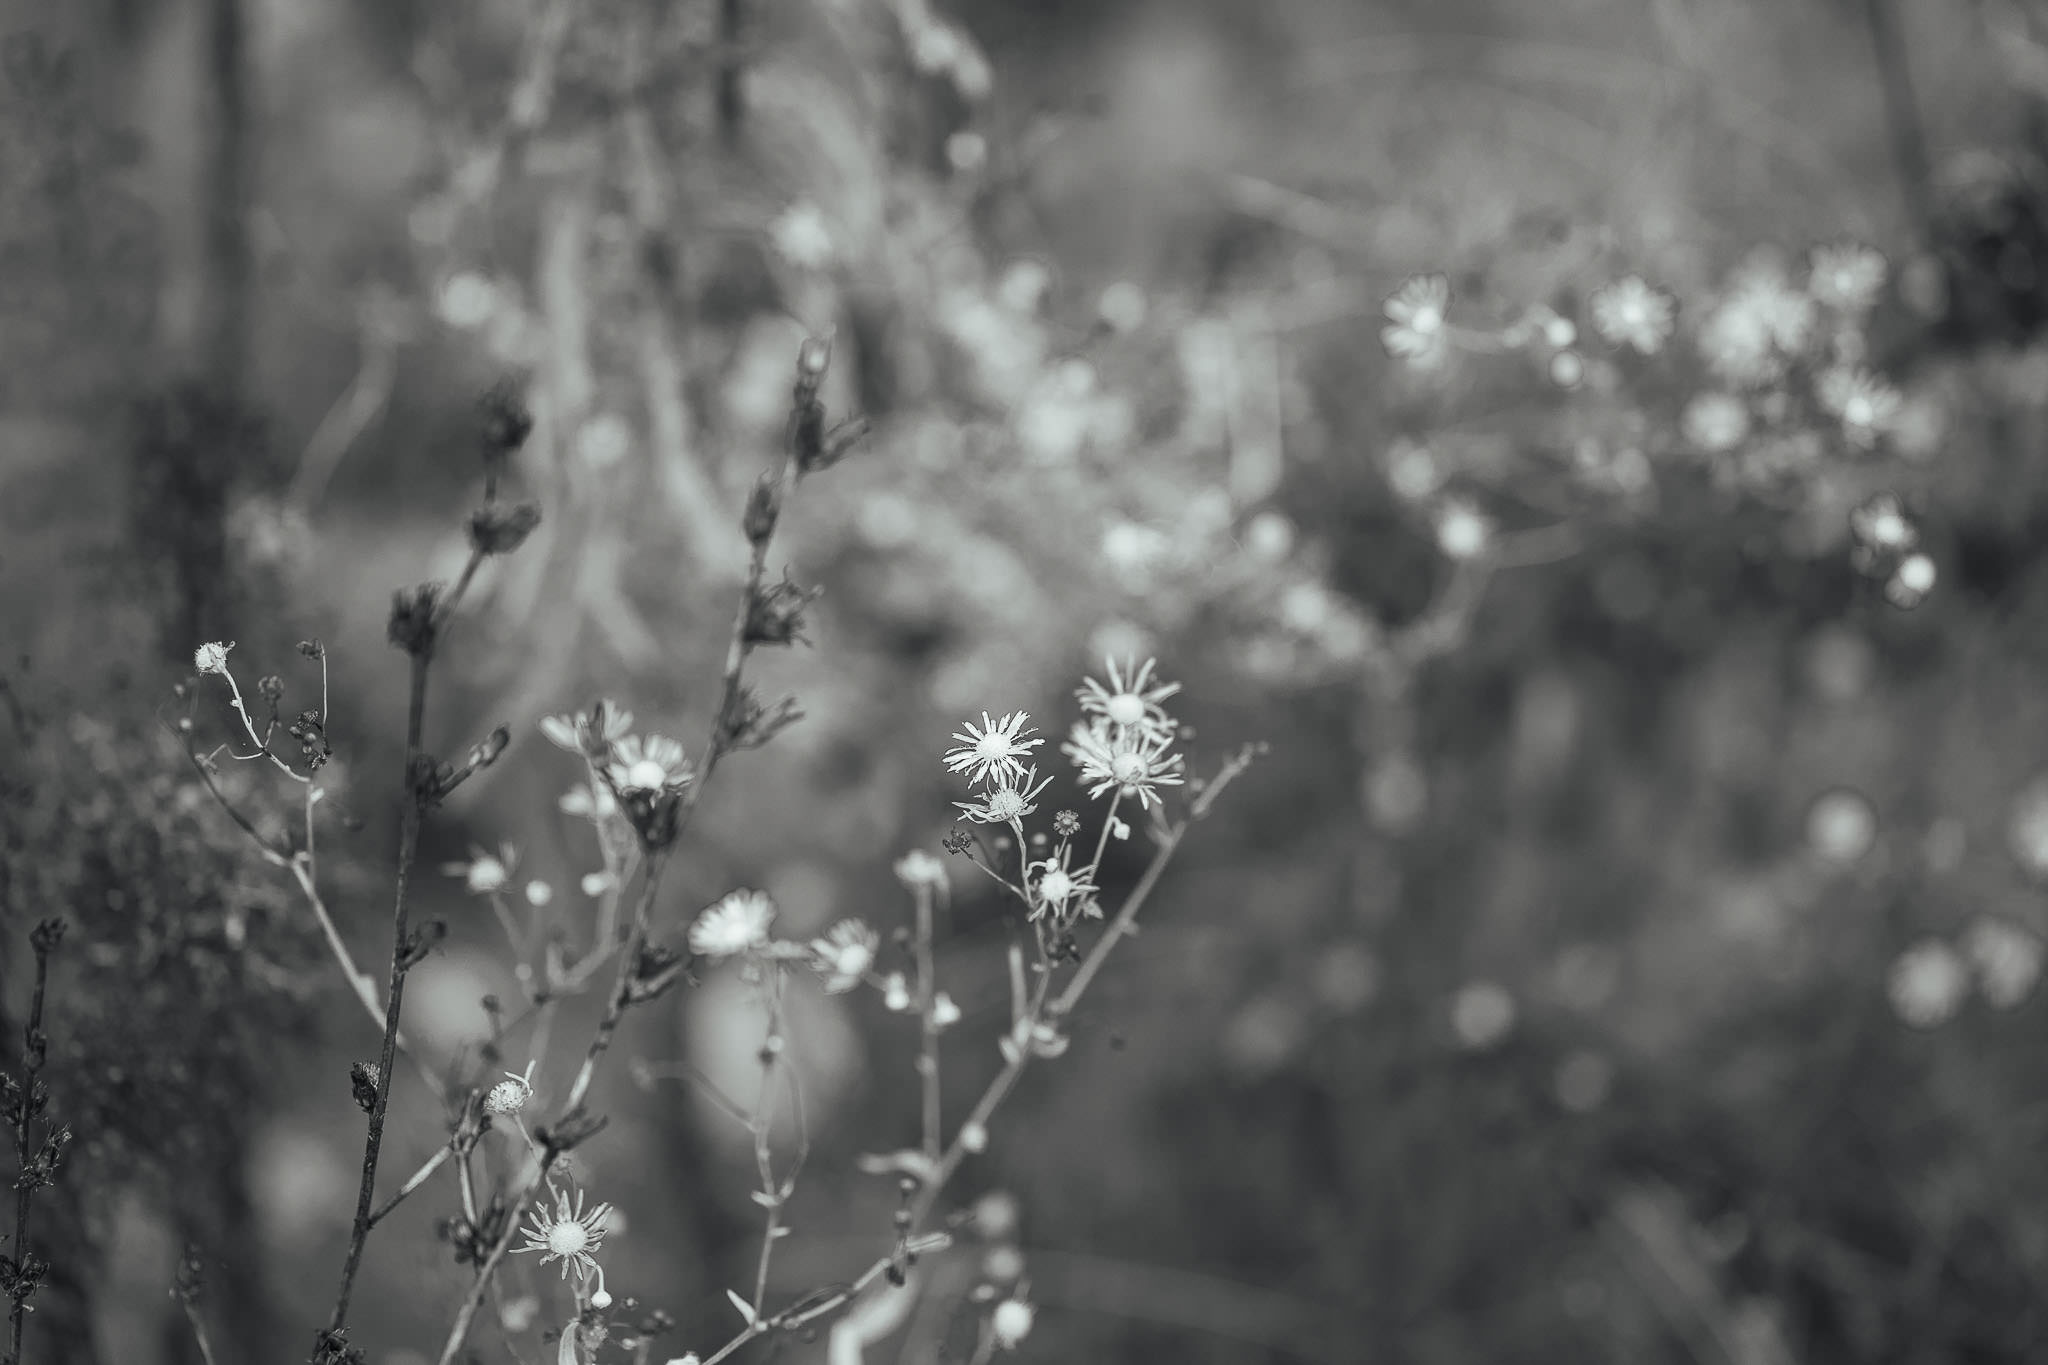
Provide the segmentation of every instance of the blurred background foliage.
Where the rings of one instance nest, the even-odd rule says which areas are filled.
[[[404,672],[381,637],[391,590],[461,568],[483,389],[514,377],[537,418],[514,477],[547,514],[529,546],[482,577],[446,654],[427,732],[448,752],[508,722],[514,749],[428,826],[430,865],[509,843],[575,935],[596,848],[555,803],[578,772],[533,723],[610,694],[660,732],[703,733],[743,559],[735,511],[778,439],[798,340],[834,336],[830,406],[874,421],[860,454],[803,487],[781,541],[800,580],[824,584],[811,648],[764,665],[806,719],[720,777],[665,897],[680,918],[735,885],[765,885],[798,936],[852,913],[890,929],[909,914],[889,863],[940,838],[957,795],[938,758],[960,716],[1025,707],[1054,733],[1103,655],[1155,655],[1182,682],[1200,768],[1249,738],[1270,742],[1082,1011],[1072,1052],[1030,1074],[958,1194],[1014,1193],[1038,1323],[1023,1358],[1209,1362],[2004,1362],[2041,1358],[2048,1232],[2036,1026],[2048,833],[2044,411],[2048,401],[2048,13],[2032,1],[1126,0],[493,0],[312,6],[281,0],[9,0],[0,6],[0,677],[7,1017],[18,1024],[33,919],[71,917],[52,1013],[57,1105],[81,1139],[45,1222],[58,1269],[31,1324],[32,1359],[190,1361],[196,1349],[168,1291],[181,1247],[199,1247],[224,1360],[297,1352],[328,1305],[361,1147],[346,1065],[375,1046],[295,893],[202,795],[165,727],[194,644],[216,638],[310,705],[301,637],[328,643],[334,696],[322,878],[359,961],[382,962]],[[655,1358],[722,1341],[757,1237],[748,1153],[666,1068],[747,1069],[759,1023],[717,979],[634,1017],[595,1095],[612,1125],[574,1164],[625,1216],[606,1249],[609,1288],[678,1322]],[[885,1245],[894,1191],[851,1165],[912,1135],[911,1027],[864,996],[819,1001],[793,1021],[816,1144],[777,1276],[791,1294],[852,1274]],[[1710,322],[1775,260],[1798,294],[1809,247],[1849,236],[1891,259],[1876,305],[1746,391],[1717,367]],[[453,1196],[432,1186],[376,1232],[354,1335],[378,1362],[429,1359],[467,1275],[433,1231]],[[522,993],[484,904],[429,876],[450,940],[415,976],[407,1028],[436,1059],[477,1067],[487,995]],[[966,1014],[945,1055],[955,1099],[998,1067],[1005,907],[959,876],[939,970]],[[964,1359],[981,1268],[965,1251],[933,1271],[922,1309],[873,1358]],[[1383,300],[1436,271],[1472,344],[1423,369],[1382,348]],[[516,1264],[473,1348],[537,1361],[568,1305],[559,1282]],[[1608,343],[1588,319],[1599,289],[1636,273],[1675,297],[1678,335],[1653,355]],[[1821,368],[1866,361],[1898,389],[1901,418],[1874,443],[1828,419]],[[1939,578],[1919,602],[1856,517],[1894,493]],[[430,1095],[399,1084],[386,1174],[410,1171],[445,1133]],[[1703,440],[1697,400],[1738,391],[1742,432]],[[283,821],[290,801],[237,770],[235,792]]]

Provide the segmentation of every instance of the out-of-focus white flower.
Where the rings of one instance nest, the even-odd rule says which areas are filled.
[[[1559,350],[1551,359],[1548,367],[1551,379],[1561,388],[1568,390],[1576,389],[1584,379],[1586,370],[1584,360],[1577,352],[1570,350]]]
[[[1513,1028],[1518,1011],[1514,999],[1504,988],[1490,981],[1478,981],[1466,985],[1455,994],[1451,1007],[1451,1021],[1453,1029],[1462,1044],[1475,1050],[1487,1049],[1501,1042]]]
[[[906,979],[901,972],[892,972],[885,979],[883,986],[885,1007],[893,1012],[903,1012],[909,1008],[911,1000]]]
[[[1708,392],[1697,395],[1689,402],[1681,418],[1683,434],[1690,443],[1707,453],[1718,453],[1731,449],[1742,442],[1749,434],[1751,422],[1747,405],[1739,398],[1723,392]]]
[[[1926,938],[1906,950],[1894,962],[1887,976],[1887,993],[1895,1013],[1909,1026],[1926,1029],[1936,1027],[1956,1016],[1972,984],[1967,963],[1957,951],[1942,939]]]
[[[769,927],[777,912],[772,900],[763,892],[743,889],[730,892],[699,915],[689,930],[688,941],[692,952],[714,959],[731,957],[762,946],[767,942]]]
[[[576,433],[575,448],[576,457],[592,470],[606,470],[622,462],[631,453],[633,442],[633,429],[624,418],[614,413],[598,413],[585,421]]]
[[[1895,492],[1886,491],[1875,494],[1854,508],[1849,515],[1851,532],[1859,542],[1874,551],[1909,551],[1918,544],[1918,531],[1906,514],[1902,501]]]
[[[950,135],[945,142],[945,151],[948,163],[956,171],[964,174],[978,171],[987,161],[987,142],[983,136],[970,130],[960,130]]]
[[[1913,553],[1902,559],[1885,585],[1884,591],[1887,602],[1903,611],[1918,606],[1933,589],[1938,577],[1935,561],[1925,553]]]
[[[1384,312],[1389,321],[1381,330],[1382,343],[1390,354],[1419,368],[1432,368],[1442,363],[1448,353],[1447,309],[1450,297],[1449,279],[1441,274],[1428,274],[1409,278],[1385,301]]]
[[[1105,288],[1098,301],[1098,314],[1105,323],[1116,332],[1127,334],[1135,331],[1144,324],[1149,305],[1144,292],[1137,284],[1126,280],[1113,283]]]
[[[769,235],[777,251],[792,264],[807,270],[818,270],[830,264],[838,249],[824,213],[815,202],[805,199],[792,204],[774,219],[769,228]]]
[[[1436,493],[1443,483],[1443,475],[1435,459],[1427,447],[1403,440],[1396,443],[1389,451],[1387,464],[1389,484],[1397,496],[1412,501],[1420,501]]]
[[[2040,977],[2044,963],[2044,944],[2038,935],[2006,919],[1982,915],[1973,921],[1963,937],[1963,951],[1977,973],[1979,986],[1989,1005],[2002,1010],[2014,1008],[2025,1001]]]
[[[541,880],[535,879],[529,881],[524,889],[525,897],[529,904],[536,907],[544,907],[552,902],[554,890],[550,884]]]
[[[990,1328],[997,1345],[1003,1349],[1014,1349],[1029,1333],[1033,1325],[1034,1311],[1031,1305],[1017,1298],[1009,1298],[997,1305],[990,1316]]]
[[[1044,262],[1031,258],[1023,258],[1011,263],[1003,273],[997,287],[997,295],[1004,306],[1019,314],[1033,314],[1040,308],[1053,283],[1052,271]]]
[[[1851,863],[1868,852],[1875,840],[1877,827],[1876,814],[1867,798],[1844,787],[1824,793],[1814,801],[1808,812],[1806,830],[1809,845],[1823,857],[1838,863]]]
[[[1043,742],[1041,738],[1025,739],[1036,730],[1027,724],[1028,713],[1021,711],[1005,714],[999,722],[984,710],[980,727],[969,721],[952,737],[959,743],[944,755],[945,766],[952,772],[966,774],[973,783],[1003,782],[1022,775],[1024,768],[1023,757]]]
[[[2009,852],[2027,874],[2037,878],[2048,878],[2048,774],[2033,780],[2016,795],[2008,815],[2006,833]]]
[[[961,1017],[961,1010],[946,992],[940,991],[934,995],[932,1007],[934,1025],[940,1028],[946,1028],[958,1022]]]
[[[907,888],[914,890],[920,887],[942,890],[947,886],[947,877],[944,863],[925,850],[915,849],[907,853],[893,865],[893,872]]]
[[[1653,354],[1661,349],[1674,328],[1675,306],[1669,295],[1652,287],[1639,276],[1630,275],[1597,289],[1588,301],[1595,328],[1605,340],[1614,345],[1626,345],[1645,355]]]
[[[1491,542],[1494,529],[1493,522],[1470,501],[1462,498],[1446,498],[1436,511],[1435,521],[1436,538],[1439,549],[1449,558],[1461,561],[1472,559],[1483,553]]]
[[[502,891],[508,885],[517,862],[516,851],[510,843],[504,843],[496,855],[473,845],[467,861],[444,863],[442,869],[445,874],[462,878],[469,894],[487,895]]]
[[[498,305],[498,291],[489,279],[473,271],[464,270],[452,274],[443,282],[436,300],[437,312],[444,324],[459,330],[471,330],[480,327],[490,320]]]
[[[1823,374],[1818,381],[1817,394],[1823,406],[1840,419],[1846,436],[1855,444],[1868,446],[1887,429],[1900,410],[1903,400],[1897,390],[1867,369],[1857,368],[1835,368]]]
[[[835,924],[825,937],[813,941],[811,947],[816,954],[819,968],[827,977],[825,988],[828,993],[836,994],[851,990],[860,983],[875,961],[880,939],[877,932],[860,919],[848,919]]]
[[[1854,240],[1817,246],[1812,252],[1808,290],[1813,298],[1824,305],[1846,312],[1861,313],[1874,305],[1886,279],[1887,265],[1884,255]]]
[[[1112,658],[1105,660],[1108,685],[1086,676],[1076,695],[1084,714],[1105,720],[1121,731],[1142,731],[1152,734],[1172,734],[1177,727],[1161,703],[1180,692],[1179,682],[1155,682],[1151,679],[1156,660],[1147,658],[1141,666],[1128,660],[1121,666]]]
[[[607,699],[601,699],[587,712],[544,717],[539,723],[544,736],[558,747],[573,753],[599,755],[610,745],[630,733],[633,715]]]

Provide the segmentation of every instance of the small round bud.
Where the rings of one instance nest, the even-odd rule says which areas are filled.
[[[801,374],[812,379],[822,378],[830,364],[830,341],[812,336],[803,342],[799,352],[798,365]]]
[[[999,1345],[1006,1349],[1013,1348],[1029,1334],[1035,1314],[1032,1306],[1012,1297],[998,1305],[991,1316],[991,1328]]]
[[[611,1295],[603,1289],[599,1289],[591,1297],[591,1307],[602,1310],[608,1308],[613,1301]]]
[[[986,1150],[989,1138],[987,1130],[982,1124],[976,1122],[965,1125],[958,1136],[962,1149],[971,1154],[978,1154]]]

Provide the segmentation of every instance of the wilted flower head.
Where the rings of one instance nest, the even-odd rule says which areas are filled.
[[[1078,902],[1083,909],[1093,908],[1093,898],[1098,889],[1091,881],[1088,868],[1075,871],[1070,868],[1071,845],[1062,844],[1056,855],[1031,863],[1027,871],[1036,877],[1030,887],[1033,903],[1029,918],[1035,919],[1050,910],[1056,918],[1064,919],[1071,903]]]
[[[956,773],[966,773],[972,782],[1007,781],[1021,776],[1024,770],[1023,756],[1043,742],[1038,738],[1024,739],[1035,730],[1026,724],[1029,715],[1021,711],[1006,714],[1000,721],[992,720],[988,712],[983,711],[981,728],[968,721],[953,737],[959,744],[945,755],[946,767]]]
[[[1629,346],[1645,356],[1661,349],[1674,328],[1674,303],[1669,295],[1650,286],[1640,276],[1630,275],[1596,290],[1589,301],[1595,329],[1611,344]]]
[[[1052,781],[1050,777],[1037,781],[1035,766],[1022,771],[1021,776],[1007,777],[986,792],[978,802],[954,803],[968,819],[981,823],[1006,824],[1020,820],[1036,811],[1036,799]]]
[[[483,1108],[489,1114],[502,1116],[515,1114],[522,1110],[532,1098],[534,1092],[530,1080],[535,1064],[531,1061],[524,1074],[504,1073],[506,1078],[493,1085],[483,1101]]]
[[[1136,796],[1145,810],[1160,799],[1157,787],[1183,784],[1181,757],[1167,753],[1172,737],[1140,732],[1119,734],[1100,723],[1077,723],[1063,751],[1079,766],[1083,783],[1091,784],[1090,796],[1096,799],[1114,787],[1122,796]]]
[[[200,645],[195,652],[194,661],[197,671],[202,674],[226,674],[227,653],[234,647],[234,642],[211,642]]]
[[[859,984],[874,963],[880,938],[873,928],[858,919],[848,919],[835,924],[825,937],[813,941],[811,947],[817,955],[817,966],[828,976],[825,987],[828,993],[836,994],[850,990]]]
[[[1441,363],[1448,354],[1447,309],[1450,296],[1449,280],[1443,274],[1428,274],[1409,278],[1384,303],[1384,312],[1389,321],[1381,330],[1381,339],[1389,353],[1419,368],[1431,368]]]
[[[735,890],[703,911],[692,925],[687,936],[692,952],[714,959],[731,957],[762,946],[767,942],[769,927],[777,912],[772,901],[765,893],[752,890]]]
[[[1152,733],[1172,734],[1176,726],[1161,704],[1180,691],[1180,683],[1151,682],[1155,661],[1149,658],[1140,666],[1127,661],[1121,668],[1114,659],[1105,660],[1108,684],[1084,676],[1083,684],[1076,695],[1085,714],[1104,720],[1122,731],[1141,730]]]

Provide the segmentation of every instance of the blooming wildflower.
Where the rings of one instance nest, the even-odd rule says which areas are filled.
[[[628,735],[612,743],[612,758],[606,770],[611,785],[620,792],[678,792],[693,779],[694,773],[679,741],[656,735],[640,736]]]
[[[1645,356],[1656,353],[1672,333],[1674,322],[1674,304],[1669,295],[1650,286],[1639,276],[1631,275],[1595,290],[1589,302],[1595,328],[1605,340],[1614,345],[1628,345]]]
[[[1745,439],[1750,429],[1750,418],[1747,406],[1738,398],[1720,391],[1698,394],[1686,407],[1681,418],[1682,431],[1689,442],[1706,452],[1717,453],[1731,449]]]
[[[199,646],[195,652],[194,659],[195,667],[200,674],[225,674],[227,670],[226,664],[228,652],[234,647],[234,643],[210,642]]]
[[[825,990],[831,994],[843,993],[858,985],[875,960],[880,938],[873,928],[858,919],[848,919],[835,924],[825,937],[813,941],[811,947],[817,955],[819,969],[827,975]]]
[[[1013,1349],[1030,1333],[1035,1314],[1032,1306],[1018,1298],[1010,1298],[997,1305],[990,1317],[991,1331],[998,1346],[1004,1349]]]
[[[1035,919],[1049,909],[1058,917],[1063,917],[1069,903],[1078,899],[1085,909],[1098,889],[1090,880],[1087,868],[1075,873],[1068,865],[1071,854],[1070,846],[1062,845],[1056,857],[1051,857],[1031,863],[1028,870],[1037,872],[1037,880],[1032,889],[1035,894],[1035,902],[1029,917]]]
[[[1702,355],[1712,372],[1726,382],[1743,387],[1759,387],[1779,376],[1782,366],[1774,350],[1771,330],[1759,315],[1736,300],[1727,300],[1713,311],[1702,325],[1697,340]]]
[[[1492,537],[1494,522],[1469,501],[1461,498],[1447,498],[1436,511],[1435,526],[1438,546],[1446,556],[1459,561],[1472,559],[1484,551]]]
[[[1985,916],[1977,918],[1966,931],[1962,949],[1977,973],[1979,984],[1988,1003],[2001,1010],[2014,1008],[2025,1000],[2040,977],[2044,962],[2044,944],[2036,934],[2007,920]]]
[[[1449,341],[1446,325],[1446,312],[1450,295],[1448,278],[1441,274],[1428,274],[1409,278],[1384,304],[1384,312],[1389,321],[1381,330],[1382,343],[1390,354],[1420,368],[1434,368],[1448,355]]]
[[[1902,397],[1896,389],[1866,369],[1836,368],[1822,375],[1818,383],[1818,395],[1824,407],[1842,421],[1846,436],[1855,444],[1867,446],[1890,425],[1902,405]]]
[[[1076,694],[1084,713],[1105,719],[1123,731],[1142,730],[1148,733],[1172,733],[1175,725],[1160,703],[1179,692],[1181,684],[1160,682],[1148,687],[1155,661],[1150,659],[1135,667],[1128,661],[1121,670],[1114,659],[1105,660],[1108,677],[1107,685],[1085,676],[1081,688]]]
[[[1815,311],[1812,299],[1789,284],[1780,265],[1775,260],[1754,260],[1740,272],[1732,283],[1727,301],[1748,317],[1782,352],[1795,352],[1803,348],[1811,336]]]
[[[1020,820],[1037,809],[1035,800],[1053,780],[1049,777],[1034,784],[1036,773],[1034,766],[1015,779],[1005,779],[976,803],[955,803],[968,819],[987,824],[1005,824]]]
[[[1920,941],[1899,955],[1887,975],[1887,994],[1896,1014],[1908,1025],[1918,1028],[1933,1028],[1955,1017],[1971,985],[1968,967],[1961,955],[1946,942],[1931,938]]]
[[[516,851],[510,843],[503,844],[495,855],[472,845],[469,861],[445,863],[442,869],[445,874],[463,878],[467,892],[477,895],[488,895],[501,891],[509,884],[512,870],[517,864]]]
[[[981,728],[968,721],[953,737],[960,744],[945,755],[946,766],[951,772],[964,773],[975,783],[1019,777],[1023,771],[1022,755],[1042,743],[1042,739],[1023,739],[1036,728],[1025,725],[1029,714],[1020,711],[1007,714],[999,721],[992,720],[988,712],[983,711]]]
[[[487,1093],[483,1103],[484,1110],[491,1115],[511,1115],[520,1112],[532,1098],[534,1093],[530,1080],[535,1064],[531,1061],[524,1074],[505,1072],[506,1079],[497,1082]]]
[[[715,959],[738,955],[767,943],[769,925],[777,913],[773,902],[765,893],[752,890],[735,890],[704,910],[693,923],[688,934],[689,946],[694,953]]]
[[[602,698],[587,713],[547,716],[540,723],[541,732],[553,743],[570,752],[600,754],[630,733],[633,714]]]
[[[1852,240],[1815,247],[1811,254],[1811,270],[1808,289],[1811,296],[1822,304],[1847,312],[1862,312],[1873,306],[1886,279],[1887,265],[1884,256],[1874,249]]]
[[[1090,798],[1098,798],[1114,786],[1122,796],[1136,796],[1145,810],[1160,798],[1157,787],[1182,784],[1180,756],[1166,754],[1172,737],[1139,733],[1117,735],[1101,724],[1077,723],[1063,751],[1079,766],[1083,783],[1091,783]]]
[[[915,849],[907,853],[893,865],[894,874],[908,888],[928,887],[934,889],[945,888],[947,878],[944,863],[923,849]]]
[[[541,1266],[558,1259],[562,1261],[562,1277],[566,1279],[572,1264],[582,1279],[602,1272],[593,1258],[607,1231],[606,1220],[611,1208],[609,1204],[600,1204],[586,1213],[583,1207],[583,1192],[578,1190],[573,1209],[566,1191],[558,1191],[555,1207],[551,1212],[543,1207],[529,1211],[530,1228],[522,1229],[529,1243],[513,1250],[518,1253],[541,1251]]]

